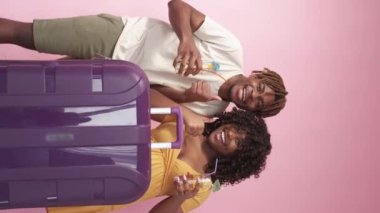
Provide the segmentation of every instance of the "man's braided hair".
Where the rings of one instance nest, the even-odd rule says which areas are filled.
[[[274,91],[275,95],[275,100],[271,105],[267,106],[263,109],[260,111],[256,111],[256,113],[264,117],[268,117],[273,116],[277,114],[285,107],[286,101],[286,97],[288,93],[286,90],[282,77],[277,73],[265,67],[263,71],[252,71],[251,75],[252,73],[256,78],[260,80]]]

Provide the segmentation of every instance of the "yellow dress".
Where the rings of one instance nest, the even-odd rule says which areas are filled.
[[[173,179],[175,176],[187,174],[189,173],[193,175],[201,175],[185,162],[177,158],[180,151],[179,149],[153,149],[151,152],[151,181],[148,189],[144,195],[133,203],[122,205],[85,206],[69,207],[60,207],[48,208],[48,213],[103,213],[110,212],[114,210],[127,207],[135,203],[156,197],[170,195],[174,194],[176,191],[173,183]],[[176,138],[175,123],[171,122],[162,124],[153,130],[151,132],[151,142],[164,141],[172,141]],[[210,187],[201,187],[201,188],[197,195],[192,198],[186,200],[181,206],[183,212],[187,212],[201,205],[208,197],[211,191]]]

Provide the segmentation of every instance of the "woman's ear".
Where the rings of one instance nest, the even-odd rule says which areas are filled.
[[[202,116],[203,121],[206,123],[211,123],[215,121],[217,119],[214,117],[208,117]]]

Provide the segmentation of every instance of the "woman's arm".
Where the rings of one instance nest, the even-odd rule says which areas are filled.
[[[173,196],[169,196],[169,197],[163,200],[156,205],[151,209],[149,213],[166,213],[170,212],[177,213],[182,213],[181,204],[182,204],[184,200],[177,198],[179,197]]]
[[[186,76],[190,74],[194,75],[198,74],[202,67],[201,56],[197,48],[193,39],[193,34],[202,24],[205,18],[205,15],[186,3],[181,0],[172,0],[168,3],[169,13],[169,19],[172,26],[180,41],[178,49],[178,53],[172,65],[176,67],[178,63],[180,66],[178,72]]]
[[[197,180],[195,185],[193,186],[190,185],[185,175],[181,176],[178,176],[174,183],[176,186],[176,194],[168,197],[160,202],[151,209],[150,213],[166,213],[170,212],[177,213],[181,213],[183,212],[181,206],[183,202],[195,196],[199,191],[201,186],[199,180]]]

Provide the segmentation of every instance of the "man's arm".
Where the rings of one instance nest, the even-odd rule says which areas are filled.
[[[178,53],[173,63],[173,66],[176,67],[180,64],[178,72],[186,76],[190,74],[194,75],[198,74],[202,67],[201,55],[194,42],[193,38],[193,34],[202,24],[205,18],[205,15],[186,3],[181,0],[172,0],[168,3],[169,13],[169,18],[170,22],[180,41],[178,49]]]
[[[218,100],[221,101],[222,99],[217,94],[213,94],[211,93],[210,84],[204,81],[196,81],[198,82],[193,82],[191,87],[183,92],[181,92],[172,88],[160,85],[151,85],[151,89],[152,88],[158,91],[167,97],[178,103],[184,103],[197,102],[197,101],[201,102],[205,102],[214,100]]]
[[[172,88],[166,86],[158,85],[151,85],[151,88],[158,91],[159,92],[169,98],[175,102],[179,104],[188,102],[187,99],[187,98],[184,93]]]
[[[172,0],[168,3],[169,11],[169,19],[172,26],[180,40],[183,39],[188,38],[192,38],[192,33],[196,31],[202,24],[205,18],[205,15],[188,4],[184,2],[181,0]]]
[[[186,132],[187,132],[193,135],[199,135],[203,133],[204,126],[204,122],[207,122],[211,120],[211,118],[205,117],[194,112],[186,107],[182,106],[182,105],[175,102],[161,93],[154,89],[150,89],[150,96],[151,106],[154,107],[168,107],[179,106],[181,109],[184,120]],[[163,118],[159,116],[154,115],[156,116],[152,116],[153,119],[158,121]]]

